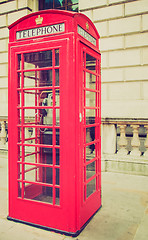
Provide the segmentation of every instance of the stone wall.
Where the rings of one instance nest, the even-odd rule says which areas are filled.
[[[90,17],[96,26],[101,36],[100,43],[100,47],[102,55],[102,117],[125,118],[148,118],[148,112],[147,108],[148,104],[148,26],[148,0],[79,0],[79,5],[80,11]],[[7,81],[8,71],[8,29],[8,25],[25,15],[38,10],[38,0],[0,0],[0,94],[1,98],[0,111],[0,116],[7,116],[7,89],[8,85]]]
[[[11,0],[3,1],[5,0],[0,0],[0,116],[4,117],[8,115],[8,110],[7,112],[8,104],[8,54],[8,41],[9,33],[8,26],[15,21],[20,18],[34,11],[38,11],[38,4],[37,6],[38,1],[34,0]]]
[[[148,0],[100,0],[102,1],[94,0],[80,0],[80,11],[90,17],[95,24],[100,34],[100,47],[102,55],[102,117],[133,118],[148,118],[148,40]]]

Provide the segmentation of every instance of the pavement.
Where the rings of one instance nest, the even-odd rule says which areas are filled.
[[[24,224],[12,222],[7,220],[8,210],[8,182],[7,177],[8,173],[7,164],[8,166],[7,156],[7,152],[0,152],[0,240],[70,240],[74,239],[79,240],[148,240],[148,177],[144,176],[131,175],[118,173],[104,172],[102,174],[102,207],[92,219],[82,232],[75,238],[29,226]]]

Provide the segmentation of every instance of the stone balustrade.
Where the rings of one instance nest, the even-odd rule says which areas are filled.
[[[126,173],[145,175],[148,175],[148,119],[102,119],[102,170],[107,171],[114,171]]]
[[[148,175],[148,119],[145,120],[141,119],[102,119],[102,132],[101,130],[102,146],[101,150],[102,152],[102,171],[113,171],[133,174]],[[8,123],[7,119],[0,119],[0,150],[8,150]],[[32,143],[30,139],[34,139],[35,133],[30,130],[32,129],[26,128],[25,131],[25,135],[28,140],[28,143]],[[87,137],[89,138],[89,133]],[[31,150],[31,148],[28,149]]]

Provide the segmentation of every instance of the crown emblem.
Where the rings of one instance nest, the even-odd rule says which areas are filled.
[[[86,29],[89,30],[89,25],[87,21],[86,24]]]
[[[40,17],[40,15],[37,16],[39,17],[35,19],[35,21],[37,25],[42,24],[43,20],[43,17]]]

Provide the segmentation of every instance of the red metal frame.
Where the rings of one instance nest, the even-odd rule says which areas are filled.
[[[100,135],[101,115],[101,95],[100,64],[100,54],[98,48],[98,42],[99,36],[92,22],[85,16],[81,14],[54,10],[49,10],[31,14],[19,20],[10,26],[9,57],[9,167],[9,215],[8,219],[19,221],[64,232],[68,234],[75,235],[79,232],[88,220],[101,206],[101,139]],[[40,15],[44,20],[40,27],[60,23],[65,23],[65,32],[40,36],[19,40],[16,39],[16,31],[21,31],[25,29],[32,29],[36,28],[35,19]],[[87,105],[86,96],[88,93],[96,96],[93,105]],[[90,34],[96,41],[96,45],[88,41]],[[84,29],[84,35],[78,33],[78,26]],[[86,85],[87,77],[90,81],[93,79],[91,87]],[[86,149],[92,152],[86,161]],[[86,133],[91,137],[90,141],[87,140]],[[59,55],[59,63],[55,62]],[[95,182],[95,187],[90,183]],[[48,113],[49,117],[44,121]],[[58,115],[60,118],[60,123],[58,120]],[[93,115],[89,115],[92,111]],[[47,105],[50,99],[50,104]],[[89,113],[86,117],[86,112]]]
[[[82,218],[80,220],[81,225],[85,224],[86,219],[88,220],[90,216],[89,208],[94,214],[98,206],[101,206],[101,135],[100,131],[101,121],[101,97],[100,64],[100,54],[84,45],[83,43],[79,43],[80,45],[80,56],[82,64],[81,65],[81,77],[84,81],[81,81],[81,109],[83,117],[83,121],[82,122],[80,132],[81,130],[81,152],[82,150],[81,157],[82,162],[81,175],[81,179],[83,179],[83,187],[81,191],[81,206],[80,210]],[[95,70],[91,70],[87,68],[86,63],[86,55],[93,57],[96,63]],[[86,84],[86,74],[90,74],[92,76],[96,79],[95,88],[88,87]],[[88,106],[86,97],[87,93],[95,94],[95,106]],[[86,115],[86,111],[94,111],[95,115],[95,121],[89,122]],[[87,129],[91,131],[91,130],[95,132],[95,139],[88,141],[86,135]],[[93,175],[89,177],[87,169],[93,163],[95,164],[94,171]],[[93,181],[95,182],[93,192],[89,192],[89,188],[87,197],[87,188]],[[90,147],[94,148],[95,154],[88,154],[88,157],[86,152]]]

